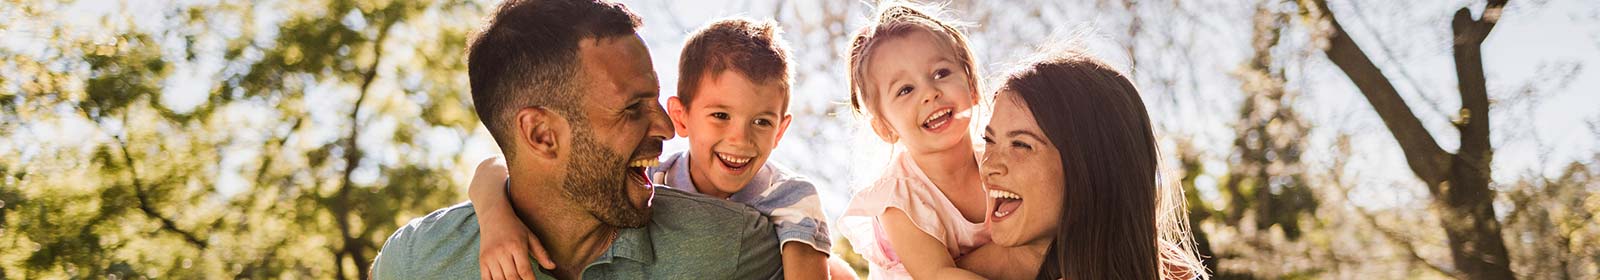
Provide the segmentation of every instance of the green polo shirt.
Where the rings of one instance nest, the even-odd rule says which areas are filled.
[[[582,275],[586,279],[782,279],[780,251],[772,224],[754,209],[742,204],[687,193],[669,188],[658,187],[653,202],[653,214],[649,223],[643,227],[621,229],[611,247],[595,261],[584,268]],[[375,279],[478,279],[479,229],[471,202],[464,202],[413,220],[390,236],[372,264],[371,273]],[[547,272],[539,269],[537,277],[541,279],[556,279]]]

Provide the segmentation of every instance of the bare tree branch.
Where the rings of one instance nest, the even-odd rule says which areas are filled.
[[[1406,256],[1414,262],[1423,264],[1428,268],[1445,275],[1460,279],[1464,277],[1457,271],[1452,269],[1448,269],[1434,263],[1420,256],[1417,250],[1408,237],[1397,231],[1385,227],[1379,224],[1373,214],[1364,210],[1360,206],[1350,205],[1354,212],[1358,214],[1367,225],[1380,233],[1388,240],[1392,243],[1399,246],[1407,253]],[[1349,188],[1335,176],[1333,184],[1339,191],[1345,201],[1349,201]]]
[[[1394,86],[1390,81],[1345,31],[1329,10],[1325,0],[1306,0],[1301,6],[1304,11],[1324,24],[1327,29],[1326,39],[1328,45],[1325,51],[1330,60],[1347,75],[1363,94],[1399,143],[1412,170],[1435,191],[1446,178],[1450,161],[1450,155],[1437,145],[1437,141],[1427,131],[1398,93]]]

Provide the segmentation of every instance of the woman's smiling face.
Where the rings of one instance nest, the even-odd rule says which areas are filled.
[[[994,114],[984,132],[986,146],[981,165],[984,182],[989,190],[988,221],[992,229],[994,243],[1005,246],[1018,246],[1041,240],[1049,240],[1059,226],[1063,208],[1064,177],[1060,153],[1041,129],[1029,108],[1012,91],[1002,91],[996,97]]]

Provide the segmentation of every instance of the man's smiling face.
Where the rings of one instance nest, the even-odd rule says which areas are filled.
[[[571,145],[568,149],[568,176],[563,183],[563,192],[605,224],[621,227],[639,227],[649,221],[653,187],[644,173],[645,168],[657,164],[663,141],[672,137],[673,131],[665,111],[657,100],[659,87],[646,47],[637,35],[580,40],[579,55],[580,72],[575,90],[580,101],[579,112],[573,112]]]

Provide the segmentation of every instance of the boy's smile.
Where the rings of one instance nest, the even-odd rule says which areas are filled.
[[[688,104],[678,97],[669,98],[668,107],[679,135],[689,139],[689,173],[697,191],[714,197],[725,198],[743,189],[754,177],[780,139],[790,120],[786,110],[788,96],[787,87],[780,81],[753,82],[738,71],[728,70],[702,77],[700,87]]]

